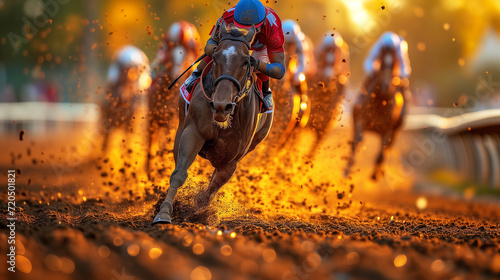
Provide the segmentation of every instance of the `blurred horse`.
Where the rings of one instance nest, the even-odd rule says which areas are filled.
[[[150,170],[151,151],[151,147],[157,134],[160,129],[166,129],[168,134],[169,129],[176,120],[175,108],[177,107],[177,95],[171,93],[178,91],[174,90],[169,94],[167,92],[167,88],[171,81],[175,79],[178,75],[200,55],[200,36],[195,26],[185,21],[180,21],[172,24],[169,29],[163,37],[163,41],[157,53],[155,60],[151,63],[151,67],[157,73],[149,90],[148,99],[148,114],[149,128],[147,138],[147,148],[148,154],[147,169],[148,175]],[[164,150],[160,150],[161,156]]]
[[[179,187],[183,185],[188,176],[187,171],[190,166],[198,155],[208,159],[215,168],[208,189],[197,194],[195,198],[196,207],[206,208],[217,191],[230,180],[235,171],[239,161],[265,139],[269,132],[273,118],[273,113],[260,114],[260,100],[255,91],[256,80],[250,61],[249,50],[256,33],[254,26],[248,31],[235,28],[226,29],[225,21],[222,21],[219,44],[213,55],[213,65],[208,64],[203,72],[200,82],[195,86],[190,103],[188,107],[181,93],[179,100],[179,124],[174,145],[175,169],[170,178],[170,185],[165,199],[152,223],[170,223],[173,206],[173,201]]]
[[[357,145],[362,139],[362,135],[365,130],[372,131],[380,135],[382,142],[373,173],[372,179],[376,180],[378,172],[380,172],[386,150],[391,147],[394,142],[395,135],[400,128],[406,113],[407,102],[410,94],[408,89],[409,83],[408,78],[411,72],[407,42],[394,33],[390,32],[385,32],[375,44],[365,62],[365,70],[368,75],[364,83],[362,91],[355,104],[353,110],[354,134],[351,150],[351,156],[345,170],[345,176],[348,175],[353,164]]]
[[[108,79],[108,88],[106,97],[102,107],[102,114],[104,122],[104,132],[103,151],[106,151],[109,143],[109,136],[113,129],[121,128],[128,132],[131,131],[132,118],[139,105],[143,102],[145,93],[151,82],[149,60],[143,51],[133,46],[128,45],[121,48],[114,53],[111,64],[108,70],[107,81]]]
[[[316,67],[313,50],[313,45],[311,39],[304,34],[296,21],[288,19],[283,22],[283,29],[285,40],[284,49],[285,47],[287,71],[283,80],[283,85],[277,95],[276,98],[280,113],[284,115],[287,125],[280,137],[279,144],[283,148],[296,126],[302,128],[308,124],[311,112],[311,104],[308,87],[308,80],[316,74]]]
[[[339,107],[344,94],[345,88],[348,83],[350,75],[349,47],[338,32],[332,32],[324,35],[323,39],[316,50],[316,59],[318,68],[318,72],[313,81],[319,85],[315,94],[311,94],[311,106],[312,104],[310,125],[314,130],[316,134],[316,140],[308,154],[311,158],[315,153],[322,141],[331,119],[335,117],[339,114]]]

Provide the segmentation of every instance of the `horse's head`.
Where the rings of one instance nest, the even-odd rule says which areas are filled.
[[[234,112],[237,100],[240,95],[241,91],[245,88],[247,80],[251,75],[251,68],[249,56],[250,45],[254,38],[256,31],[254,26],[248,30],[244,30],[236,28],[227,29],[224,20],[220,29],[220,42],[213,56],[214,91],[210,105],[213,115],[213,119],[218,126],[222,128],[226,128],[230,126],[231,116]]]

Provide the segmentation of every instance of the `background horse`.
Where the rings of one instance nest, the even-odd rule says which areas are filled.
[[[281,112],[276,116],[279,124],[284,124],[279,140],[279,148],[284,148],[293,132],[298,128],[304,128],[309,122],[311,111],[311,104],[309,90],[309,81],[316,73],[316,65],[313,50],[313,45],[311,39],[304,34],[296,21],[288,19],[283,22],[283,29],[285,40],[284,47],[286,55],[286,72],[284,78],[281,80],[279,88],[275,96],[277,112]]]
[[[395,135],[400,128],[406,113],[407,103],[409,95],[408,87],[409,83],[405,77],[409,75],[409,60],[407,57],[407,47],[402,47],[406,42],[401,40],[395,33],[385,33],[381,39],[375,49],[372,53],[376,53],[373,60],[369,59],[370,64],[369,67],[374,67],[375,71],[366,79],[362,91],[355,104],[353,110],[354,136],[351,149],[351,156],[345,170],[345,176],[348,175],[353,164],[357,145],[362,139],[364,130],[372,131],[380,135],[382,142],[379,154],[378,155],[372,177],[375,181],[384,160],[384,154],[387,149],[391,147],[394,142]]]
[[[344,97],[344,93],[350,76],[350,68],[349,49],[347,44],[337,32],[332,33],[330,32],[324,36],[322,41],[316,50],[316,58],[318,69],[317,74],[313,79],[316,88],[314,93],[310,94],[311,104],[311,113],[309,125],[315,131],[316,139],[309,153],[309,157],[313,157],[317,149],[321,143],[332,118],[339,116],[341,108],[340,105]]]
[[[149,126],[147,138],[147,145],[148,157],[146,170],[150,174],[151,149],[152,145],[156,141],[159,131],[162,129],[166,130],[167,135],[170,135],[169,131],[177,121],[177,115],[174,108],[177,108],[177,95],[172,93],[177,91],[177,86],[167,93],[167,86],[188,66],[200,56],[200,36],[195,26],[188,22],[184,21],[180,21],[172,24],[167,32],[163,36],[163,41],[151,66],[157,73],[149,90],[148,95],[148,122]],[[159,153],[161,157],[164,150],[160,148]]]
[[[106,98],[102,105],[102,113],[104,137],[102,150],[106,151],[108,146],[110,134],[115,129],[123,129],[129,133],[131,129],[132,117],[143,100],[145,93],[151,82],[150,74],[149,61],[144,52],[133,46],[125,46],[114,53],[113,59],[108,71],[108,88]]]
[[[273,113],[259,115],[260,109],[260,100],[254,92],[254,85],[255,77],[252,72],[249,56],[250,45],[256,33],[254,26],[247,32],[237,29],[227,30],[224,20],[220,30],[220,42],[213,56],[213,94],[211,87],[203,88],[207,83],[212,81],[211,75],[202,75],[201,82],[196,86],[186,114],[186,101],[179,95],[179,123],[174,146],[174,154],[176,166],[170,178],[170,185],[165,200],[161,205],[153,223],[170,223],[173,206],[173,201],[179,187],[183,185],[188,176],[187,171],[198,154],[207,159],[215,168],[208,189],[199,193],[195,199],[196,206],[203,208],[207,206],[217,191],[230,180],[236,169],[238,163],[244,156],[255,148],[268,135],[273,119]],[[210,63],[202,73],[206,74],[210,68]]]

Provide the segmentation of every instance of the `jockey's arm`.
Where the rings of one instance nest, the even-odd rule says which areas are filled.
[[[211,57],[218,45],[220,39],[219,36],[219,30],[221,23],[223,19],[219,18],[214,26],[212,30],[211,36],[207,42],[205,46],[204,51],[207,56]]]
[[[286,70],[285,61],[285,55],[284,51],[279,53],[272,53],[268,54],[270,63],[264,63],[263,61],[259,61],[259,63],[258,70],[268,76],[275,79],[279,79],[283,78],[284,75]]]
[[[297,81],[295,82],[298,82],[298,77],[300,73],[305,73],[305,59],[306,61],[305,52],[302,40],[299,38],[297,38],[296,46],[297,62],[297,70],[295,74],[294,72],[294,76]]]

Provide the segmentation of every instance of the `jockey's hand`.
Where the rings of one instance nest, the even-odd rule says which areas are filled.
[[[259,67],[260,63],[260,60],[252,56],[250,56],[250,60],[251,66],[253,66],[255,72]]]
[[[217,45],[210,45],[205,52],[206,55],[210,57],[212,57],[212,56],[215,51],[217,47]]]
[[[301,72],[296,72],[293,77],[293,84],[295,85],[299,85],[300,83],[299,77],[300,73]]]

